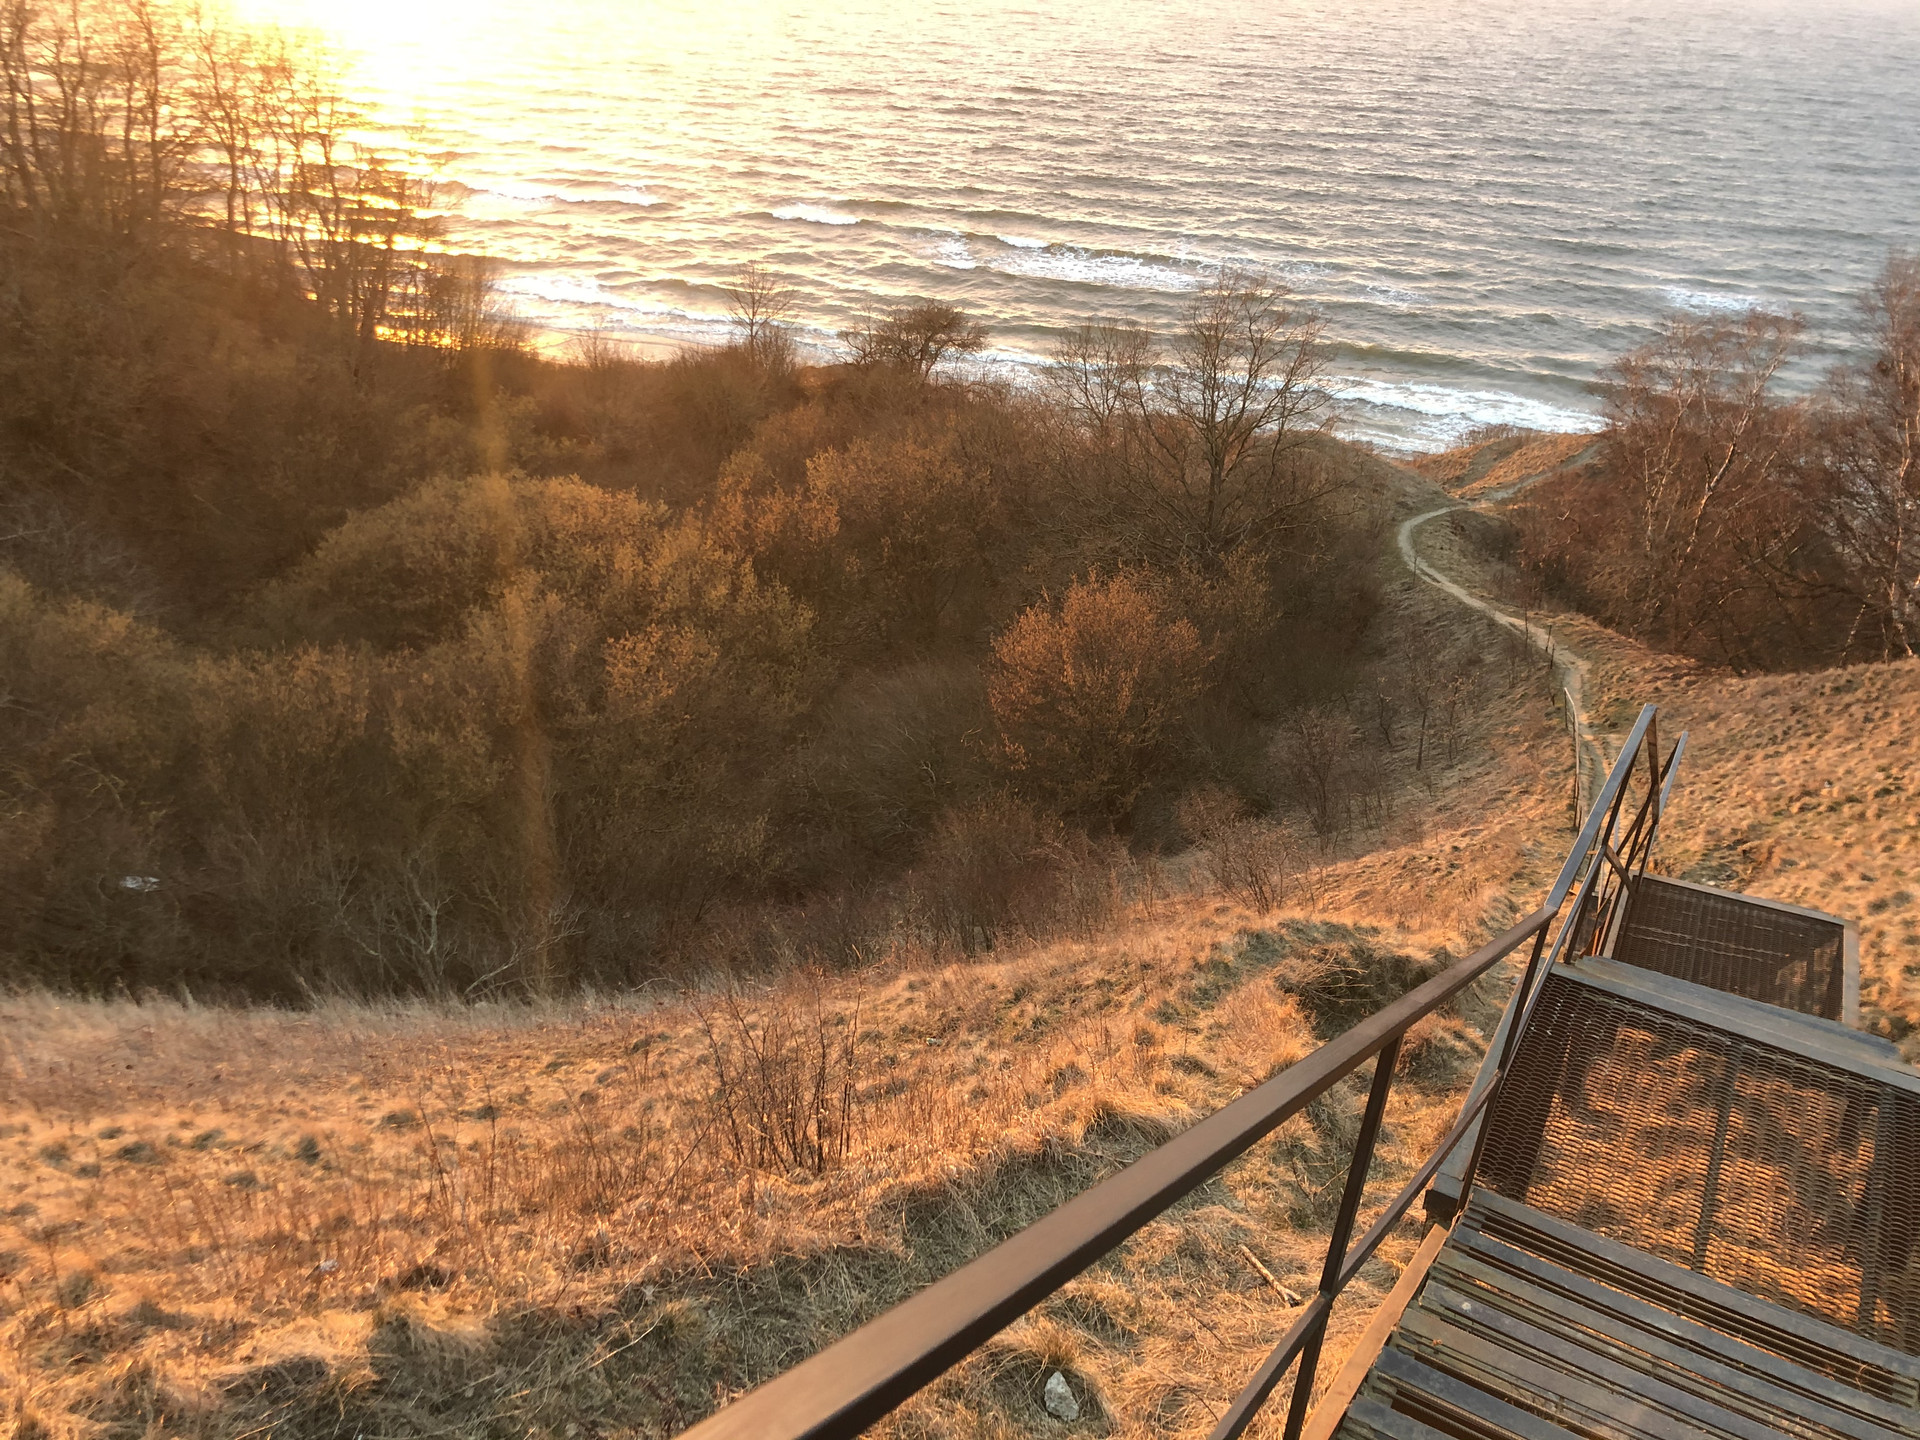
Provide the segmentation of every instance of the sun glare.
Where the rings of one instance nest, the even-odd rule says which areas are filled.
[[[499,12],[508,7],[507,0],[406,0],[402,3],[384,3],[380,0],[234,0],[235,12],[240,18],[316,37],[338,53],[356,77],[356,88],[403,110],[421,101],[423,92],[435,79],[458,79],[487,71],[486,53],[499,33]]]

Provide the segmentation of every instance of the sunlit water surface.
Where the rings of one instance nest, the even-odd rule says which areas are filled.
[[[1239,6],[1138,0],[786,5],[680,0],[247,0],[253,10],[324,31],[356,58],[355,87],[444,158],[454,243],[500,256],[513,305],[544,331],[602,329],[659,345],[725,336],[724,282],[743,259],[762,259],[798,287],[803,338],[823,346],[865,312],[907,296],[951,299],[991,325],[989,364],[1030,368],[1065,327],[1098,315],[1165,325],[1222,264],[1276,273],[1329,317],[1348,434],[1404,449],[1437,448],[1479,423],[1590,429],[1599,405],[1590,383],[1609,357],[1645,339],[1660,312],[1766,306],[1803,311],[1829,354],[1888,247],[1920,245],[1920,5],[1910,0],[1672,4],[1635,0],[1256,0]]]

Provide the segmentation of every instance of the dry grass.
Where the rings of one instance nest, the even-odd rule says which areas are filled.
[[[1571,464],[1594,444],[1594,436],[1524,432],[1417,458],[1408,467],[1418,474],[1459,498],[1474,498],[1539,473]]]
[[[532,1008],[328,1007],[301,1013],[17,997],[0,1004],[0,1372],[18,1415],[55,1434],[666,1436],[935,1278],[1312,1049],[1326,1035],[1527,902],[1557,859],[1558,722],[1517,691],[1491,707],[1455,769],[1410,775],[1397,831],[1364,835],[1290,886],[1292,909],[1263,915],[1179,885],[1180,865],[1097,940],[1051,943],[961,963],[923,961],[745,993],[744,1024],[764,1037],[768,1018],[832,1039],[853,1025],[855,1092],[844,1163],[777,1173],[748,1164],[716,1104],[708,1025],[737,1058],[739,1032],[713,996],[595,999]],[[955,1371],[891,1422],[899,1436],[1052,1433],[1038,1396],[1058,1368],[1086,1401],[1077,1433],[1202,1435],[1283,1329],[1292,1305],[1259,1271],[1298,1294],[1312,1289],[1359,1102],[1352,1086],[1289,1126]],[[1373,1189],[1381,1200],[1447,1125],[1500,996],[1493,992],[1426,1026],[1409,1047]],[[1327,1376],[1418,1239],[1409,1222],[1337,1312]]]
[[[1690,741],[1654,864],[1665,873],[1838,913],[1860,924],[1864,1025],[1897,1041],[1909,1062],[1920,1062],[1920,799],[1912,760],[1920,751],[1920,661],[1856,666],[1807,673],[1740,676],[1651,650],[1576,614],[1533,614],[1593,664],[1589,694],[1599,727],[1621,735],[1645,701],[1657,701],[1667,741],[1684,728]],[[1475,552],[1475,539],[1493,530],[1488,521],[1426,526],[1421,545],[1447,572],[1496,594],[1511,577],[1496,560]],[[1811,1268],[1777,1270],[1764,1242],[1746,1259],[1746,1283],[1811,1302],[1848,1291],[1848,1278]]]
[[[1593,663],[1589,699],[1598,728],[1624,733],[1643,702],[1661,705],[1663,734],[1689,731],[1689,745],[1655,867],[1668,873],[1838,913],[1861,923],[1863,1020],[1903,1043],[1910,1060],[1920,1055],[1920,797],[1914,757],[1920,754],[1920,661],[1855,666],[1817,672],[1743,677],[1649,649],[1577,614],[1536,612],[1531,617]],[[1422,551],[1449,573],[1486,592],[1501,593],[1511,573],[1474,551],[1475,523],[1464,516],[1459,523],[1432,522],[1421,532]],[[1444,473],[1509,442],[1496,442],[1478,452],[1456,452],[1435,462]],[[1503,471],[1521,458],[1517,452],[1496,462]],[[1522,789],[1534,790],[1539,778],[1525,778]]]
[[[1336,969],[1376,1005],[1407,947],[1346,925],[1266,919],[1191,898],[1102,945],[1060,945],[1013,959],[789,985],[753,996],[750,1011],[858,1021],[859,1092],[846,1162],[819,1175],[749,1167],[718,1135],[706,1032],[691,1005],[596,1002],[531,1011],[219,1012],[168,1003],[70,1004],[25,997],[0,1006],[7,1121],[0,1181],[5,1222],[4,1367],[21,1412],[56,1431],[335,1434],[669,1433],[995,1241],[1312,1048],[1320,975]],[[956,1415],[1021,1430],[1051,1370],[1064,1369],[1117,1434],[1201,1431],[1282,1326],[1288,1306],[1239,1252],[1243,1244],[1292,1290],[1309,1290],[1358,1095],[1322,1106],[1015,1328],[898,1419],[899,1434],[943,1434]],[[1417,1046],[1378,1185],[1415,1163],[1448,1117],[1432,1097],[1458,1083],[1478,1054],[1472,1032],[1456,1019]],[[1392,1283],[1412,1228],[1368,1274],[1360,1300]]]
[[[1920,661],[1858,666],[1814,673],[1740,678],[1698,667],[1673,665],[1621,642],[1599,669],[1617,715],[1624,710],[1617,697],[1640,692],[1663,703],[1665,723],[1689,731],[1688,753],[1676,784],[1674,812],[1662,843],[1661,867],[1676,875],[1837,913],[1860,923],[1863,1023],[1900,1041],[1910,1060],[1920,1060],[1920,801]]]
[[[567,1437],[668,1435],[973,1255],[1302,1055],[1413,973],[1473,944],[1538,898],[1569,836],[1566,732],[1537,683],[1525,679],[1482,690],[1457,765],[1394,769],[1397,819],[1344,841],[1261,915],[1170,880],[1094,938],[1017,948],[965,963],[897,956],[887,968],[744,991],[738,1026],[710,992],[487,1009],[326,1007],[303,1013],[203,1009],[171,1002],[76,1004],[27,995],[0,1002],[0,1391],[22,1433]],[[1285,1326],[1292,1292],[1311,1290],[1360,1099],[1352,1085],[1303,1116],[1001,1336],[888,1423],[895,1436],[1202,1435]],[[1720,864],[1751,841],[1721,794],[1749,743],[1807,784],[1826,763],[1794,751],[1816,681],[1713,681],[1613,644],[1601,677],[1623,695],[1654,678],[1701,732],[1673,852]],[[1885,676],[1920,685],[1911,667],[1821,698],[1858,720],[1860,754],[1833,791],[1776,804],[1754,768],[1745,780],[1776,844],[1753,874],[1813,878],[1813,826],[1846,858],[1856,814],[1904,837],[1897,796],[1865,778],[1893,759],[1865,718],[1898,708]],[[772,1033],[775,1051],[823,1055],[818,1083],[769,1083],[768,1095],[836,1095],[851,1075],[845,1134],[779,1171],[715,1103],[714,1039],[737,1060]],[[1501,996],[1493,985],[1413,1037],[1371,1193],[1381,1200],[1444,1130]],[[1367,1269],[1333,1325],[1328,1376],[1418,1240],[1409,1222]],[[1888,902],[1869,938],[1877,1004],[1887,995],[1885,933],[1911,933],[1892,897],[1907,872],[1876,859],[1863,903]],[[1475,623],[1409,581],[1388,596],[1395,613],[1470,632]],[[1067,1428],[1040,1409],[1041,1386],[1058,1368],[1082,1398],[1084,1420]]]

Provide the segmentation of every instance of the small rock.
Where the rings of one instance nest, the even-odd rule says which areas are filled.
[[[1076,1421],[1080,1415],[1080,1406],[1062,1372],[1055,1370],[1046,1383],[1043,1396],[1045,1407],[1050,1414],[1063,1421]]]

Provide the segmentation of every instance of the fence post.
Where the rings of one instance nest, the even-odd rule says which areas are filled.
[[[1576,827],[1582,823],[1586,814],[1585,791],[1586,770],[1585,755],[1581,742],[1578,715],[1570,688],[1562,687],[1562,695],[1572,747],[1573,769],[1573,798]]]

